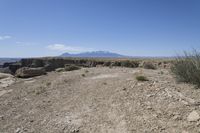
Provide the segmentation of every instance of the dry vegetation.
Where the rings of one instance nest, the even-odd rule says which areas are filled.
[[[173,66],[171,68],[172,71],[175,75],[178,81],[189,83],[191,83],[197,85],[199,88],[200,86],[200,53],[194,50],[193,53],[189,53],[185,52],[185,54],[186,55],[177,57],[173,64]]]

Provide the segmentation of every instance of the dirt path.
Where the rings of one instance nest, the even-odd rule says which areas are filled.
[[[200,90],[192,89],[194,86],[183,84],[177,84],[171,75],[167,70],[150,70],[140,69],[118,68],[89,68],[70,72],[58,73],[52,72],[47,75],[29,79],[17,79],[14,84],[7,87],[0,87],[0,92],[5,92],[0,94],[0,132],[3,133],[84,133],[118,133],[157,132],[176,133],[199,132],[200,122],[198,116],[200,113],[199,103],[200,95]],[[135,76],[139,73],[142,73],[151,80],[144,82],[139,82],[135,80]],[[198,114],[192,119],[188,118],[192,111]]]

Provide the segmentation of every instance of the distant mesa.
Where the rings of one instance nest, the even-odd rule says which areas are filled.
[[[106,51],[93,51],[91,52],[85,52],[77,54],[64,53],[61,55],[59,56],[62,57],[82,57],[97,58],[119,58],[126,57],[126,56],[115,53],[110,52]]]

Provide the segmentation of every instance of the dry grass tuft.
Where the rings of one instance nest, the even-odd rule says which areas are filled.
[[[184,56],[178,56],[174,62],[171,68],[171,70],[175,75],[178,81],[189,83],[196,85],[199,87],[200,87],[200,52],[198,52],[195,50],[191,53],[184,52]]]

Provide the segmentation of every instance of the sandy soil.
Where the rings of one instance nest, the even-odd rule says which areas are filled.
[[[200,109],[200,101],[200,90],[195,88],[191,85],[176,83],[169,71],[164,69],[154,70],[148,70],[137,68],[85,68],[80,70],[60,73],[52,72],[46,75],[28,79],[16,79],[13,77],[8,77],[10,82],[2,82],[7,78],[2,78],[0,84],[0,133],[132,133],[143,132],[148,133],[152,132],[175,133],[191,133],[200,132],[200,123],[199,119]],[[141,74],[145,75],[150,80],[145,82],[139,82],[135,80],[135,76]]]

